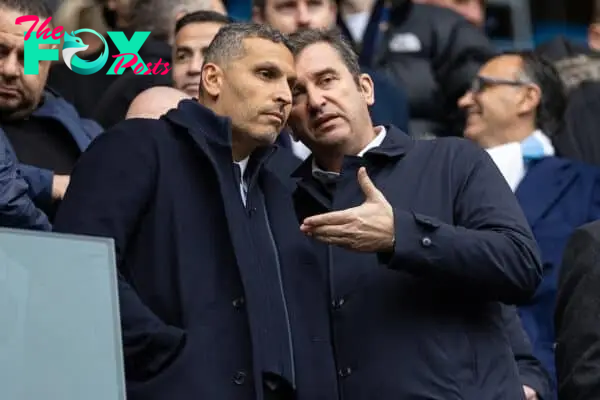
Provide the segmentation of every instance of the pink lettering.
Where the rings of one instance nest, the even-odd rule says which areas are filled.
[[[28,40],[31,35],[31,34],[35,29],[36,26],[39,21],[39,17],[34,15],[27,15],[19,17],[18,17],[15,22],[16,25],[20,25],[25,22],[34,22],[34,24],[30,27],[26,33],[25,38],[24,40]]]
[[[140,74],[144,67],[143,63],[139,63],[135,68],[134,70],[134,74],[136,74],[136,75]]]
[[[145,73],[142,75],[152,75],[151,66],[152,68],[152,63],[149,62],[147,65],[147,69]]]
[[[173,68],[169,68],[169,64],[170,63],[166,62],[164,64],[164,70],[161,74],[161,75],[165,75],[169,73],[168,72]]]
[[[52,17],[48,17],[40,26],[40,29],[36,31],[36,38],[40,38],[43,34],[43,39],[47,39],[51,36],[53,39],[58,40],[64,36],[63,27],[61,26],[56,27],[51,31],[48,25],[52,19]],[[27,15],[19,17],[15,20],[16,26],[26,22],[33,22],[33,24],[26,33],[24,40],[28,40],[35,29],[39,22],[39,17],[34,15]]]
[[[58,40],[59,40],[64,36],[63,27],[61,26],[57,26],[59,27],[55,27],[51,34],[52,38]]]
[[[49,38],[51,33],[50,28],[51,27],[47,27],[48,23],[51,21],[52,17],[50,17],[44,21],[40,27],[41,28],[37,31],[36,36],[38,39],[43,35],[44,40]]]
[[[119,69],[120,69],[125,57],[125,56],[129,55],[133,56],[132,60],[128,61],[123,67],[124,68],[133,67],[137,62],[137,55],[133,53],[121,53],[123,54],[113,55],[113,58],[119,58],[119,60],[116,66],[115,65],[114,73],[117,74]]]

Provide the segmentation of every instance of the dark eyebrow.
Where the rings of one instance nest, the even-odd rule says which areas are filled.
[[[263,62],[259,64],[256,65],[254,69],[256,70],[267,69],[273,71],[274,71],[280,74],[281,73],[281,69],[277,64],[270,62],[266,61],[268,62]]]
[[[329,67],[314,73],[312,73],[312,75],[315,79],[319,79],[326,75],[338,75],[337,71],[334,69],[330,67]]]
[[[185,52],[189,52],[189,53],[193,52],[191,48],[188,46],[182,45],[184,46],[177,46],[176,48],[176,52],[184,51]]]

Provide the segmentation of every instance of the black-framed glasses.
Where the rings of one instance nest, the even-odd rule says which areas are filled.
[[[527,85],[531,83],[527,81],[518,79],[514,80],[498,78],[489,77],[481,76],[476,76],[472,81],[470,90],[474,93],[479,93],[489,86],[501,85],[520,86]]]

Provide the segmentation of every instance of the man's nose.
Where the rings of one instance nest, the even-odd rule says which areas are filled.
[[[473,94],[471,90],[468,90],[463,96],[459,98],[457,104],[459,108],[463,109],[467,108],[473,104]]]
[[[307,4],[301,3],[298,5],[297,12],[297,22],[299,26],[303,27],[307,27],[309,26],[311,21],[310,14]]]
[[[326,103],[325,97],[323,95],[322,91],[317,88],[307,88],[307,94],[308,104],[311,109],[316,110],[322,109]]]
[[[13,52],[6,57],[2,62],[1,66],[2,75],[7,78],[15,78],[21,75],[21,65],[17,57],[16,52]]]
[[[197,75],[201,73],[203,61],[203,58],[201,54],[195,54],[192,58],[190,62],[188,70],[188,74],[193,75]]]
[[[291,104],[292,102],[292,92],[287,81],[286,81],[281,84],[280,84],[276,93],[276,101],[282,105],[282,106],[286,106]]]

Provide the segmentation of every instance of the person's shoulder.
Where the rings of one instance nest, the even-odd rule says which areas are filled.
[[[548,160],[553,160],[564,169],[569,169],[583,176],[593,177],[597,179],[600,178],[600,167],[577,160],[572,159],[570,158],[554,156],[555,157],[548,157]]]
[[[444,153],[453,158],[457,156],[475,160],[480,158],[485,152],[481,147],[472,141],[461,137],[449,136],[447,137],[439,137],[428,139],[415,139],[415,144],[417,148],[427,148],[438,153]]]
[[[587,237],[587,239],[595,244],[600,244],[600,221],[594,221],[583,225],[577,228],[572,236],[573,237],[580,236]]]
[[[116,124],[97,137],[92,144],[92,146],[100,144],[106,146],[112,146],[134,148],[140,148],[140,149],[157,146],[162,142],[165,137],[170,137],[167,133],[169,129],[168,125],[164,120],[160,119],[134,118],[122,121]]]

